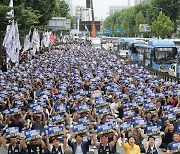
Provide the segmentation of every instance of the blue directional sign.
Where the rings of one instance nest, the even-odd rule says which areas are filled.
[[[123,31],[123,30],[119,28],[117,29],[116,30],[117,33],[122,33]]]
[[[104,34],[112,34],[112,31],[108,29],[105,29],[104,32]]]

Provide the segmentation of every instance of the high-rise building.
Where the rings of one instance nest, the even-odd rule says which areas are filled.
[[[91,20],[91,14],[90,10],[85,8],[85,7],[80,6],[76,6],[75,9],[75,14],[76,18],[83,21],[87,21]]]
[[[135,5],[137,5],[142,2],[149,1],[151,0],[135,0]]]
[[[109,15],[115,14],[114,13],[128,8],[132,6],[109,6]]]
[[[66,0],[66,2],[69,6],[71,16],[72,14],[73,16],[73,7],[72,0]]]

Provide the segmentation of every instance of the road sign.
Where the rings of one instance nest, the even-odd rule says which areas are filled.
[[[116,30],[117,33],[122,33],[123,31],[123,30],[119,28],[117,29]]]
[[[105,29],[104,32],[104,34],[112,34],[112,31],[108,29]]]
[[[139,31],[142,32],[150,32],[151,30],[151,26],[150,26],[147,24],[140,24],[139,27]]]

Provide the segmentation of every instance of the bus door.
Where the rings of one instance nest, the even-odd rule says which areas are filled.
[[[140,47],[138,47],[137,50],[138,50],[139,58],[139,63],[142,65],[144,65],[144,49]]]
[[[139,51],[139,46],[135,46],[133,43],[131,46],[131,59],[137,62],[139,61],[139,56],[138,49]]]
[[[144,62],[145,66],[151,66],[149,67],[153,66],[151,64],[151,50],[152,49],[148,48],[144,51]]]

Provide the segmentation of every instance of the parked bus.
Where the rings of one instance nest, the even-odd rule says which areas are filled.
[[[117,48],[119,52],[119,55],[125,57],[129,56],[130,54],[130,50],[129,45],[131,42],[135,42],[136,41],[135,38],[123,38],[119,40],[116,40],[113,45],[113,48]]]
[[[170,66],[176,62],[177,52],[177,48],[174,43],[173,41],[169,40],[150,40],[147,45],[143,44],[135,44],[133,49],[132,47],[132,53],[136,52],[138,57],[138,63],[139,63],[145,66],[149,66],[157,70],[164,72],[168,72]]]
[[[146,42],[142,40],[137,40],[134,42],[129,42],[128,44],[130,51],[130,59],[134,61],[138,62],[140,57],[139,56],[138,52],[136,48],[137,44],[138,46],[141,45],[145,45]]]

